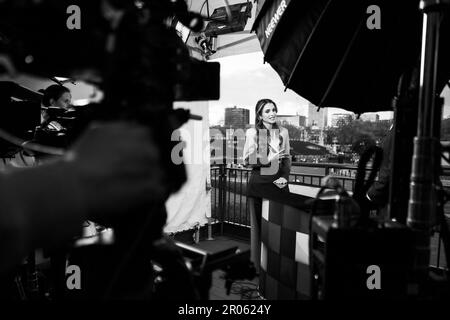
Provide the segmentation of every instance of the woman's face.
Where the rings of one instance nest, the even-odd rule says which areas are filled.
[[[66,110],[70,108],[71,102],[71,94],[68,92],[66,92],[62,94],[60,98],[56,100],[52,99],[52,106],[58,108],[66,109]]]
[[[260,115],[260,119],[262,119],[262,121],[270,124],[274,124],[276,123],[277,115],[277,110],[274,104],[270,103],[269,103],[264,106]]]

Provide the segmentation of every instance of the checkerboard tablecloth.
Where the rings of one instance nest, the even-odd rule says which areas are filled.
[[[309,227],[310,213],[296,208],[273,201],[264,199],[262,205],[261,239],[260,282],[260,292],[267,299],[280,300],[305,299],[309,299],[310,289],[309,250]]]

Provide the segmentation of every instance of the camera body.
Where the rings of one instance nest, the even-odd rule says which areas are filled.
[[[34,129],[39,125],[40,119],[40,107],[39,96],[35,97],[29,96],[25,90],[21,90],[22,88],[13,82],[7,81],[0,81],[0,103],[1,109],[0,124],[0,128],[11,134],[24,140],[32,140],[34,133]],[[14,156],[21,148],[2,139],[0,139],[0,158],[9,158]],[[29,100],[23,100],[18,98],[23,98]]]
[[[312,218],[310,246],[311,282],[311,295],[313,299],[348,299],[352,300],[365,299],[406,299],[408,295],[408,285],[411,279],[413,260],[413,232],[403,225],[390,221],[380,226],[376,225],[371,227],[363,226],[344,227],[338,226],[337,222],[331,215]]]
[[[172,1],[166,0],[126,1],[108,0],[52,0],[16,2],[9,0],[0,3],[0,51],[8,54],[19,71],[45,77],[66,77],[94,84],[104,92],[104,100],[97,105],[88,107],[93,113],[89,113],[89,119],[114,120],[120,119],[141,124],[149,128],[158,148],[167,184],[167,197],[181,188],[186,179],[184,164],[175,165],[171,159],[171,151],[176,142],[171,139],[172,133],[189,120],[189,113],[172,110],[174,101],[214,100],[219,98],[220,67],[218,63],[209,63],[192,59],[187,48],[168,20],[175,18],[187,25],[197,28],[201,25],[193,23],[199,16],[188,12],[186,2],[182,0]],[[151,255],[155,252],[152,242],[161,237],[166,218],[164,202],[157,202],[150,216],[146,210],[133,213],[133,219],[122,219],[113,224],[116,241],[112,247],[102,249],[92,257],[91,266],[108,260],[109,276],[107,280],[104,275],[97,274],[104,282],[99,283],[95,296],[118,298],[137,294],[144,291],[152,272],[142,266],[147,266]],[[78,7],[81,14],[79,28],[68,28],[69,8]],[[73,124],[65,115],[55,114],[55,118]],[[78,134],[89,120],[76,125]],[[90,273],[95,280],[95,273],[105,271],[92,268]]]

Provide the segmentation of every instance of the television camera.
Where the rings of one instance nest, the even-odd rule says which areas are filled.
[[[167,186],[166,196],[180,189],[186,179],[185,166],[174,164],[171,159],[171,151],[175,142],[171,141],[172,132],[189,120],[199,118],[182,109],[173,110],[173,101],[193,101],[218,99],[220,70],[219,63],[209,63],[192,59],[186,47],[175,31],[175,25],[180,22],[195,32],[203,30],[203,20],[200,15],[189,11],[185,1],[153,0],[135,1],[131,0],[77,1],[46,0],[42,1],[1,1],[0,6],[0,53],[9,55],[18,71],[45,77],[62,76],[94,84],[104,92],[103,102],[87,106],[92,110],[91,119],[100,120],[124,119],[134,123],[144,124],[151,130],[161,154]],[[99,242],[92,246],[81,248],[67,247],[62,249],[62,256],[67,250],[76,257],[91,257],[90,269],[85,272],[91,280],[96,279],[88,290],[92,298],[140,298],[151,297],[153,293],[152,285],[153,273],[148,266],[151,259],[165,256],[153,244],[161,237],[166,218],[165,205],[155,202],[152,220],[145,211],[133,213],[133,219],[101,222],[114,230],[115,242],[111,245],[103,245]],[[80,22],[77,28],[68,28],[69,8],[78,8]],[[32,120],[24,126],[23,117],[15,118],[24,127],[21,133],[35,129],[37,107],[34,103]],[[175,253],[171,259],[181,261],[180,253]],[[33,149],[37,145],[29,144],[26,148]],[[9,100],[8,109],[14,109]],[[181,263],[179,270],[186,270]],[[28,104],[30,99],[22,97]]]

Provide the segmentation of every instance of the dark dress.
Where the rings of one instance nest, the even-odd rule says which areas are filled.
[[[265,175],[261,173],[261,170],[264,170],[262,166],[258,166],[253,168],[247,189],[247,196],[251,197],[260,198],[273,198],[272,194],[273,195],[277,195],[281,192],[289,192],[288,186],[281,189],[274,184],[273,182],[283,176],[288,182],[289,178],[290,166],[290,161],[287,157],[283,159],[281,159],[277,173],[273,175]]]

